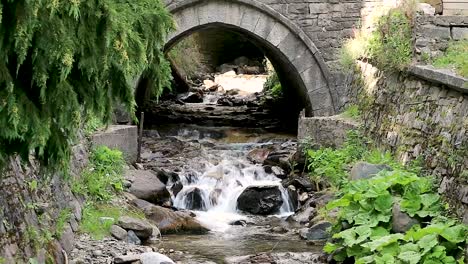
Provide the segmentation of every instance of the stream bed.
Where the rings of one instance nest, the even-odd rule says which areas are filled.
[[[185,253],[178,257],[181,263],[251,263],[242,261],[228,260],[234,257],[263,253],[308,253],[303,259],[299,258],[295,262],[289,254],[284,261],[276,263],[319,263],[309,254],[321,252],[321,247],[309,245],[299,238],[298,231],[300,227],[295,222],[285,220],[294,213],[294,203],[278,177],[271,172],[267,173],[261,164],[255,164],[249,156],[250,151],[261,148],[270,149],[284,152],[296,150],[296,141],[294,135],[266,132],[261,129],[246,129],[227,127],[204,127],[177,124],[151,128],[144,131],[142,154],[142,163],[145,169],[161,169],[175,173],[177,177],[168,180],[167,187],[172,197],[172,206],[182,210],[190,210],[201,224],[210,229],[210,233],[203,235],[189,235],[185,234],[165,235],[157,244],[159,248],[172,249]],[[248,187],[267,186],[279,188],[281,195],[277,211],[267,215],[253,215],[239,210],[237,199]]]

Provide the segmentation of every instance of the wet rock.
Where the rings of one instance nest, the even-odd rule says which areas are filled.
[[[244,190],[237,200],[237,207],[239,210],[253,214],[266,215],[274,213],[278,211],[283,203],[280,190],[278,186],[251,186]]]
[[[140,257],[140,260],[141,264],[174,264],[174,262],[168,257],[162,254],[154,252],[145,252],[147,253],[143,253]]]
[[[288,217],[287,220],[290,221],[294,221],[303,224],[310,222],[310,221],[316,214],[316,210],[317,209],[312,206],[311,199],[308,200],[295,214]]]
[[[357,162],[353,167],[350,173],[350,179],[353,180],[366,179],[371,178],[381,171],[386,170],[393,170],[388,165],[378,164],[372,164],[365,162]]]
[[[296,188],[292,185],[289,185],[287,189],[289,198],[292,204],[294,212],[297,209],[299,200],[298,199],[298,193]]]
[[[329,232],[326,230],[332,226],[333,225],[329,222],[323,221],[325,222],[318,223],[313,226],[310,228],[301,229],[300,232],[300,237],[303,239],[310,241],[325,240],[329,238],[330,236]]]
[[[166,188],[165,184],[160,181],[157,176],[150,171],[142,170],[127,170],[125,177],[128,178],[132,178],[133,180],[131,187],[129,188],[129,192],[139,198],[156,204],[163,204],[169,201],[170,203],[170,194]]]
[[[313,190],[314,190],[314,186],[310,180],[307,176],[294,176],[296,177],[289,178],[282,181],[282,185],[285,187],[289,186],[290,185],[294,186],[298,190],[304,192],[309,192]]]
[[[133,231],[139,238],[143,240],[147,239],[151,236],[153,232],[153,228],[151,224],[148,222],[142,219],[138,219],[131,217],[127,216],[123,216],[119,218],[118,223],[119,226],[128,231]]]
[[[110,232],[112,236],[120,240],[125,240],[127,237],[127,231],[121,227],[117,225],[112,225],[110,229]]]
[[[203,101],[203,94],[199,92],[189,92],[184,94],[179,97],[179,100],[185,103],[202,103]]]
[[[255,149],[249,152],[247,156],[247,159],[254,163],[263,164],[265,160],[268,156],[271,151],[271,150],[263,148],[258,148],[260,149]],[[269,165],[268,170],[271,170],[271,166],[270,167]],[[266,173],[270,173],[272,172],[268,172]],[[265,172],[267,170],[266,168]]]
[[[400,233],[404,233],[409,230],[412,226],[419,223],[420,222],[416,219],[411,217],[407,214],[401,211],[399,203],[394,203],[393,207],[392,208],[392,228],[393,232]]]
[[[308,252],[295,253],[291,252],[286,252],[284,253],[262,253],[255,255],[244,256],[238,257],[230,257],[226,258],[224,263],[231,264],[252,264],[256,263],[269,264],[322,264],[326,263],[326,260],[323,260],[323,256],[320,254]]]
[[[168,171],[164,170],[159,170],[153,169],[153,171],[155,171],[158,178],[162,183],[167,184],[169,183],[167,182],[176,182],[180,180],[180,179],[179,175],[175,172]]]
[[[212,91],[216,91],[218,88],[218,84],[216,83],[212,80],[206,79],[208,80],[204,80],[203,83],[206,90]]]
[[[288,231],[288,230],[281,226],[279,226],[271,228],[271,231],[275,233],[287,233]]]
[[[127,233],[127,243],[135,245],[141,245],[141,241],[135,233],[131,230],[130,229]]]
[[[190,210],[206,210],[206,205],[204,199],[203,201],[203,196],[202,191],[198,188],[194,187],[193,189],[189,190],[185,193],[186,199],[186,208]]]
[[[235,59],[234,58],[233,64],[237,66],[243,66],[250,65],[250,61],[249,58],[248,58],[244,56],[241,56],[239,57]]]
[[[283,169],[277,166],[272,166],[271,168],[272,174],[276,176],[276,177],[280,179],[284,179],[287,178],[287,175]]]
[[[232,222],[231,222],[228,224],[235,226],[247,226],[247,221],[245,220],[237,220]]]
[[[197,220],[192,217],[187,213],[179,211],[174,211],[170,209],[159,206],[152,205],[148,205],[143,208],[146,217],[156,225],[163,235],[166,234],[206,234],[209,230],[200,224]]]
[[[217,205],[218,203],[218,199],[222,192],[222,190],[223,189],[217,188],[215,189],[211,192],[209,196],[211,204],[213,205]]]
[[[288,174],[291,170],[291,165],[289,161],[289,157],[290,153],[286,151],[276,151],[274,152],[270,152],[267,157],[264,161],[263,164],[265,165],[278,166],[282,168]]]
[[[172,194],[173,192],[174,197],[178,195],[177,194],[183,189],[183,184],[179,181],[175,183],[171,188]]]
[[[246,74],[255,75],[260,74],[264,71],[263,70],[261,67],[257,66],[239,66],[238,69],[237,73],[240,74]]]

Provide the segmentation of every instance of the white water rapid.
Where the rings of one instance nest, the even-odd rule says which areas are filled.
[[[245,189],[251,186],[277,186],[281,192],[283,202],[276,216],[286,216],[293,213],[293,208],[287,191],[281,184],[281,180],[274,175],[266,173],[262,166],[251,162],[246,158],[249,150],[273,143],[232,143],[215,140],[205,133],[202,137],[198,131],[189,129],[178,130],[177,138],[183,140],[196,140],[203,142],[215,143],[208,147],[201,147],[199,157],[193,160],[193,164],[186,164],[179,174],[183,188],[173,198],[174,206],[181,209],[193,209],[193,192],[197,189],[197,196],[201,198],[202,202],[198,199],[198,206],[195,212],[199,221],[213,231],[223,232],[230,227],[229,223],[239,220],[247,220],[248,216],[237,210],[237,199]],[[175,183],[169,183],[169,188]]]

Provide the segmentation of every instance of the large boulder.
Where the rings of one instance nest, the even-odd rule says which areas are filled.
[[[247,157],[251,162],[256,163],[262,164],[268,156],[271,151],[271,150],[263,148],[257,148],[259,149],[254,149],[249,152],[247,156]]]
[[[365,162],[357,162],[353,167],[350,173],[350,179],[353,180],[367,179],[371,178],[380,172],[384,170],[393,170],[388,165],[380,164],[372,164]]]
[[[132,183],[129,189],[129,192],[139,198],[155,204],[164,204],[171,201],[170,192],[166,189],[166,185],[160,181],[158,177],[150,171],[144,170],[128,170],[126,173],[125,178],[129,179]]]
[[[185,103],[202,103],[203,101],[203,94],[200,92],[187,92],[189,93],[182,94],[179,98],[179,100]]]
[[[399,203],[395,202],[392,208],[392,231],[398,233],[404,233],[410,229],[413,225],[418,224],[420,224],[418,220],[409,216],[409,215],[404,212],[402,212]]]
[[[128,231],[133,231],[140,239],[145,240],[149,238],[152,235],[153,231],[153,226],[148,222],[142,219],[139,219],[127,216],[123,216],[119,218],[118,222],[118,226]]]
[[[140,255],[140,263],[143,264],[175,264],[173,260],[172,260],[168,257],[162,254],[154,252],[147,252]]]
[[[205,234],[210,230],[203,226],[195,219],[187,213],[179,211],[175,211],[171,209],[146,203],[140,200],[136,200],[132,202],[138,207],[143,210],[146,216],[149,220],[155,224],[162,234]]]
[[[245,189],[237,199],[237,207],[239,210],[253,214],[266,215],[278,212],[283,202],[280,191],[279,186],[252,186]]]
[[[318,241],[324,241],[329,238],[330,238],[330,234],[327,229],[331,227],[333,225],[329,222],[323,221],[325,222],[318,223],[313,226],[310,228],[301,229],[300,232],[300,237],[305,240],[317,242]]]
[[[186,198],[186,208],[192,210],[206,210],[206,205],[204,200],[202,191],[199,188],[195,187],[186,192],[185,194]]]

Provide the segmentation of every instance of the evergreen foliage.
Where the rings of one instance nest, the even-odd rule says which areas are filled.
[[[44,165],[53,165],[66,166],[69,159],[69,149],[78,129],[89,113],[109,119],[114,102],[119,101],[125,104],[129,112],[133,113],[135,106],[132,83],[142,72],[153,80],[156,94],[160,94],[170,81],[170,67],[164,56],[162,49],[167,34],[174,26],[171,16],[159,0],[100,0],[88,1],[72,0],[68,1],[52,0],[10,1],[2,0],[0,6],[0,162],[5,160],[9,155],[20,154],[26,161],[31,153]]]

